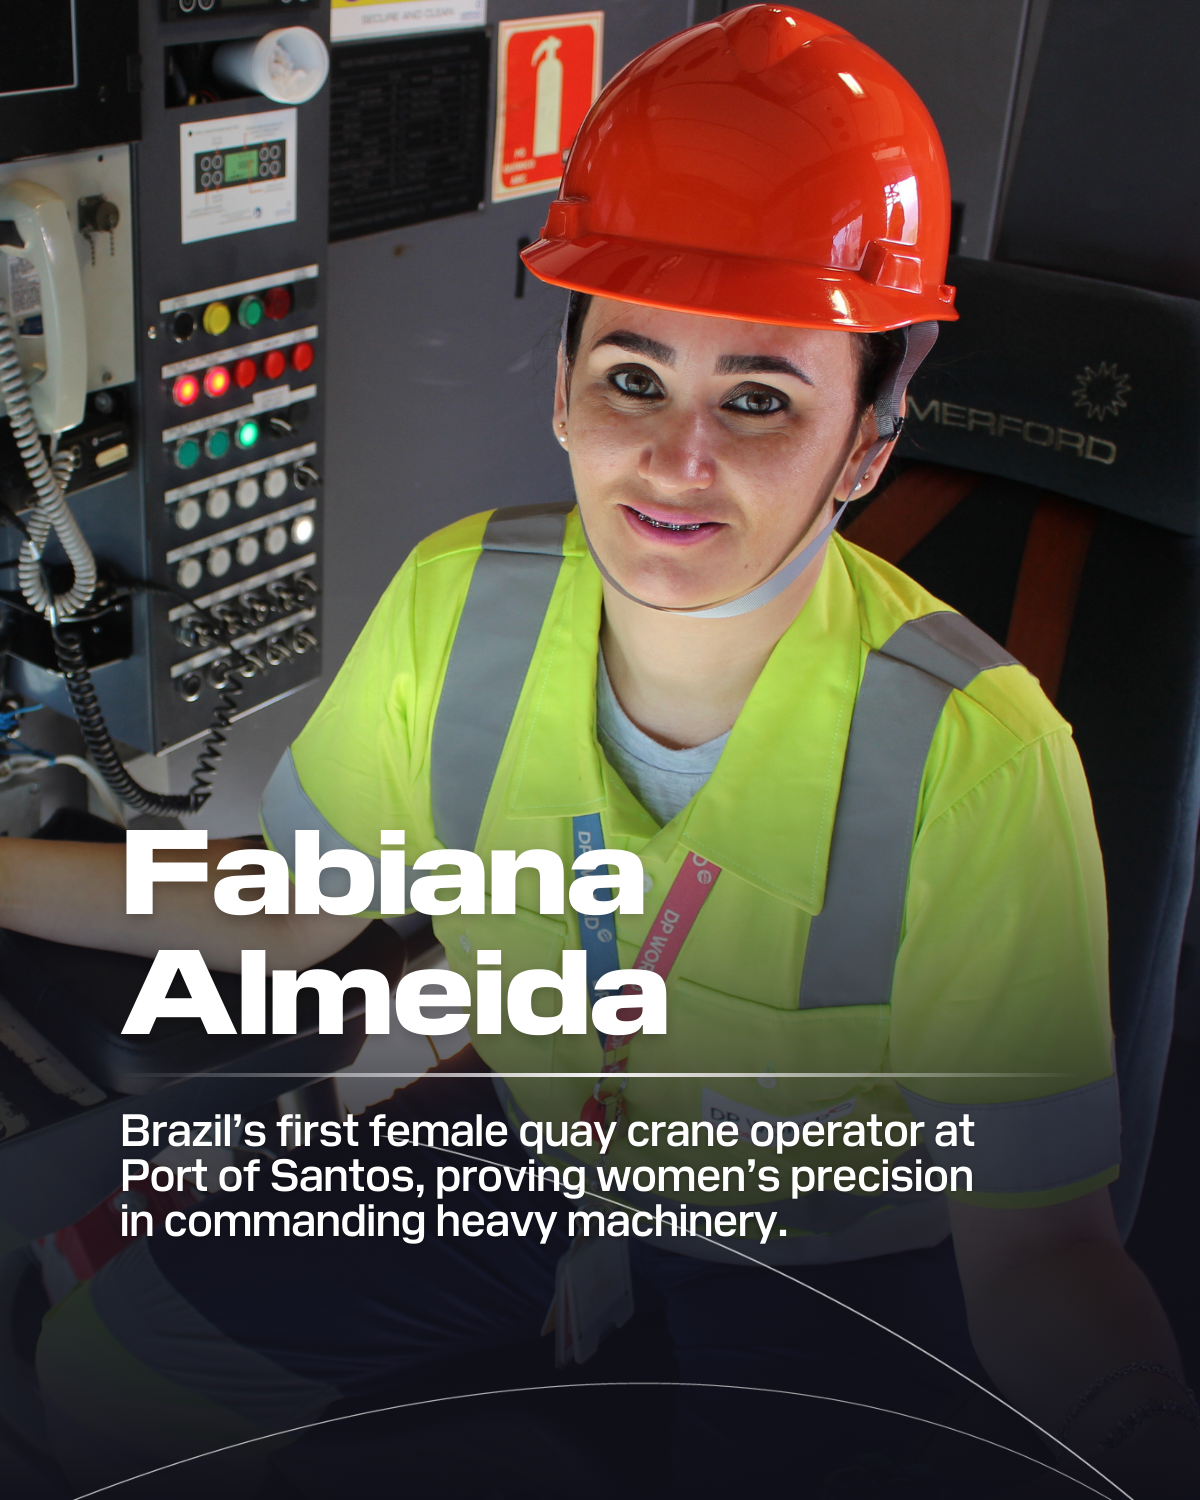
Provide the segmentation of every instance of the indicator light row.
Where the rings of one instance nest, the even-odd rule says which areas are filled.
[[[173,460],[176,467],[184,470],[194,467],[199,461],[202,453],[212,459],[223,459],[234,445],[241,450],[252,450],[259,441],[262,434],[259,423],[254,419],[250,418],[236,424],[232,429],[220,427],[209,430],[203,437],[185,437],[176,442],[172,451]]]
[[[260,481],[256,476],[248,476],[238,482],[232,492],[229,487],[219,485],[206,493],[202,509],[199,498],[187,497],[178,503],[174,510],[175,523],[181,530],[188,531],[194,529],[205,515],[214,520],[225,519],[234,503],[241,509],[252,509],[264,493],[269,500],[281,499],[289,487],[289,479],[285,469],[277,468],[266,472]],[[299,490],[306,487],[305,477],[297,473],[292,481]]]
[[[201,311],[185,310],[176,313],[171,324],[171,332],[176,342],[187,342],[200,330],[213,337],[220,337],[227,332],[235,320],[241,328],[252,330],[260,326],[264,319],[278,321],[289,315],[293,307],[292,290],[286,286],[277,286],[259,294],[246,295],[239,299],[234,307],[224,301],[215,301],[206,305]]]
[[[257,562],[262,552],[272,557],[279,556],[289,545],[306,546],[315,534],[315,523],[311,517],[303,516],[295,519],[290,526],[276,525],[267,528],[261,537],[252,534],[239,539],[234,547],[219,545],[211,550],[203,562],[196,556],[185,558],[176,569],[176,581],[180,587],[190,590],[198,586],[206,575],[216,578],[224,577],[236,563],[246,568]]]
[[[279,379],[289,367],[300,373],[310,370],[316,357],[312,343],[300,342],[290,348],[270,350],[259,361],[250,357],[240,358],[232,367],[217,365],[209,367],[202,375],[190,373],[178,376],[170,389],[176,406],[185,407],[195,404],[202,393],[215,400],[224,397],[234,386],[244,390],[256,383],[260,376],[272,380]]]

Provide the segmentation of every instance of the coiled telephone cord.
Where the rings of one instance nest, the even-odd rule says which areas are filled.
[[[17,350],[16,339],[7,303],[0,298],[0,387],[8,419],[37,501],[26,518],[17,567],[21,591],[29,606],[50,622],[56,658],[89,756],[107,785],[125,803],[140,812],[163,818],[197,813],[211,797],[211,785],[227,741],[242,685],[235,676],[228,677],[199,753],[190,789],[184,794],[160,794],[143,787],[128,773],[110,736],[85,658],[81,634],[71,626],[71,619],[86,608],[96,589],[97,569],[94,557],[65,499],[65,488],[77,460],[73,452],[46,457]],[[70,589],[55,596],[43,563],[43,552],[52,532],[57,534],[74,572]],[[233,647],[230,632],[201,610],[230,647],[229,663],[235,670],[246,661]]]
[[[81,636],[67,621],[52,630],[58,663],[88,754],[108,786],[123,802],[142,813],[163,817],[196,814],[211,797],[211,784],[228,739],[227,731],[236,712],[241,685],[234,676],[221,691],[212,722],[200,749],[189,790],[181,794],[155,793],[140,785],[126,770],[109,733],[84,656]]]

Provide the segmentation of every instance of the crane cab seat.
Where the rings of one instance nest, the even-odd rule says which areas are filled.
[[[896,564],[999,641],[1032,671],[1073,729],[1091,790],[1107,878],[1113,1016],[1123,1115],[1123,1168],[1112,1192],[1124,1233],[1132,1226],[1150,1151],[1172,1027],[1176,976],[1193,878],[1200,793],[1197,728],[1200,705],[1200,448],[1190,414],[1200,394],[1200,307],[1188,300],[1031,268],[954,258],[948,276],[957,285],[961,322],[947,326],[910,391],[908,421],[885,487],[842,528],[847,538]]]

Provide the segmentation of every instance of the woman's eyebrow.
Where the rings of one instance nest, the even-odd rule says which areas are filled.
[[[676,351],[671,347],[642,335],[627,330],[617,330],[604,336],[593,346],[593,350],[609,344],[630,353],[643,355],[669,367],[675,366]]]
[[[715,373],[722,375],[729,374],[781,374],[793,376],[811,387],[815,382],[799,368],[783,357],[753,354],[728,354],[718,357]]]

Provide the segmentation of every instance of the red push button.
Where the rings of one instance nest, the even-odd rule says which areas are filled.
[[[271,288],[263,294],[264,309],[268,319],[279,320],[287,316],[292,308],[292,294],[290,288],[283,286]]]
[[[258,368],[257,363],[253,358],[245,357],[237,361],[234,368],[234,380],[239,388],[246,388],[254,384],[258,376]]]
[[[284,354],[281,350],[275,349],[267,352],[263,358],[263,374],[270,379],[277,379],[282,376],[286,368],[286,359]]]
[[[172,387],[172,395],[176,404],[180,406],[188,406],[196,402],[200,393],[200,383],[194,374],[185,374],[176,379]]]
[[[293,347],[292,354],[292,364],[295,370],[302,372],[307,371],[313,364],[315,357],[315,352],[312,345],[307,342],[300,342]]]
[[[206,372],[203,381],[205,393],[210,397],[219,398],[225,395],[230,390],[231,378],[229,369],[222,365],[211,366]]]

